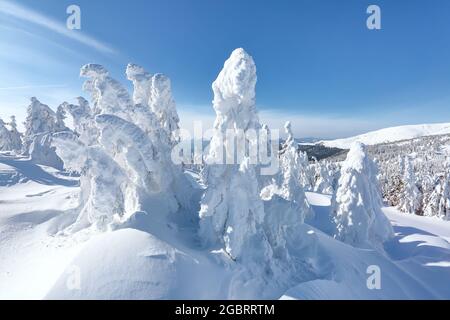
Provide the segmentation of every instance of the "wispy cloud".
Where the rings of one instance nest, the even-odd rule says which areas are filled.
[[[60,85],[32,85],[16,86],[4,87],[0,87],[1,92],[2,91],[15,90],[26,90],[30,89],[47,88],[63,88],[67,86],[62,84]]]
[[[2,0],[0,3],[0,13],[2,13],[27,22],[46,28],[51,31],[55,32],[68,38],[105,53],[116,53],[116,50],[111,47],[92,37],[82,33],[80,31],[70,30],[62,23],[50,17],[44,15],[36,11],[6,0]]]

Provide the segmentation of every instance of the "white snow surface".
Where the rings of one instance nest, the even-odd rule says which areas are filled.
[[[333,140],[326,140],[317,142],[329,147],[334,147],[344,149],[349,149],[353,142],[359,142],[368,145],[372,145],[416,138],[419,137],[437,135],[446,134],[450,134],[450,123],[437,123],[435,124],[430,124],[410,125],[391,127],[382,129],[351,137]]]
[[[72,235],[60,232],[77,218],[73,210],[78,204],[79,188],[77,178],[49,167],[35,165],[25,158],[3,153],[0,157],[0,177],[2,181],[18,174],[21,178],[7,185],[0,184],[0,299],[176,299],[181,298],[204,299],[264,298],[280,299],[450,299],[450,293],[450,223],[438,219],[404,214],[393,208],[383,208],[393,225],[395,237],[386,243],[384,254],[371,249],[359,249],[336,240],[327,234],[331,196],[310,192],[305,193],[315,215],[311,224],[304,224],[306,235],[315,239],[315,257],[310,263],[319,266],[320,274],[310,275],[301,274],[282,290],[268,283],[262,292],[260,284],[248,280],[235,263],[219,252],[202,249],[189,221],[173,223],[164,215],[158,215],[156,207],[152,214],[138,213],[118,229],[102,233],[86,229]],[[369,265],[378,265],[381,269],[381,290],[369,290],[366,285]],[[80,275],[79,287],[73,287],[73,276]],[[190,171],[190,181],[195,185],[198,177]]]

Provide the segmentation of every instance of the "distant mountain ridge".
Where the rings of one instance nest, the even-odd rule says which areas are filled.
[[[343,149],[349,149],[352,143],[356,141],[369,145],[379,144],[411,139],[425,136],[429,136],[446,134],[450,134],[450,123],[437,123],[435,124],[430,124],[410,125],[391,127],[386,128],[351,137],[341,139],[329,140],[322,140],[315,143],[321,144],[327,147],[331,147]]]

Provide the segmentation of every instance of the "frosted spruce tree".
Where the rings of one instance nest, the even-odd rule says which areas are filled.
[[[368,157],[364,145],[360,143],[354,143],[351,147],[348,153],[347,158],[342,166],[341,173],[337,190],[332,200],[332,208],[336,225],[335,237],[340,240],[356,247],[374,247],[380,249],[382,248],[382,243],[393,236],[393,231],[390,223],[382,211],[382,201],[376,177],[377,175],[377,169],[372,160]]]
[[[217,116],[214,125],[215,131],[210,143],[209,152],[206,158],[208,165],[203,172],[205,182],[208,187],[201,201],[200,218],[200,234],[204,242],[212,245],[217,244],[223,245],[227,254],[234,260],[242,260],[252,255],[262,255],[252,248],[259,248],[263,255],[271,254],[264,237],[262,226],[264,219],[264,208],[263,203],[259,196],[259,188],[255,172],[255,167],[249,163],[248,159],[243,159],[241,164],[224,164],[224,153],[235,154],[233,142],[227,140],[227,130],[234,132],[238,130],[246,131],[250,129],[259,130],[260,125],[255,106],[256,67],[252,58],[242,49],[235,49],[225,64],[212,86],[214,94],[213,106]]]
[[[56,121],[55,126],[56,126],[55,131],[57,132],[69,130],[66,126],[65,123],[66,116],[66,112],[64,104],[62,104],[58,106],[55,116],[56,117]]]
[[[51,140],[52,134],[58,131],[58,127],[56,123],[56,113],[51,108],[46,105],[41,103],[36,97],[31,97],[31,103],[27,110],[27,115],[25,123],[25,130],[23,148],[23,154],[30,157],[33,162],[36,163],[51,166],[62,170],[63,165],[62,160],[55,154],[55,148],[51,146]]]
[[[11,143],[11,136],[10,132],[7,128],[5,123],[0,117],[0,151],[12,151],[11,148],[12,148]]]
[[[5,151],[20,152],[22,147],[21,134],[17,130],[17,125],[15,121],[15,117],[11,115],[11,122],[7,124],[0,117],[0,151]],[[9,130],[7,126],[11,127]]]
[[[305,271],[305,265],[299,261],[305,262],[310,257],[314,256],[314,252],[316,247],[316,238],[308,236],[308,227],[303,223],[314,218],[314,214],[307,200],[300,178],[304,173],[305,169],[301,152],[299,152],[294,139],[290,122],[286,122],[285,127],[287,139],[279,153],[280,161],[279,160],[280,167],[279,172],[273,180],[272,184],[265,186],[261,191],[260,195],[264,202],[265,213],[264,228],[277,265],[283,270],[282,274],[277,274],[277,281],[289,283],[293,277],[300,277],[310,271]]]
[[[281,190],[283,198],[288,201],[293,202],[299,206],[299,215],[298,220],[303,222],[306,216],[312,217],[313,213],[307,201],[301,182],[301,178],[305,173],[305,169],[303,160],[294,140],[291,124],[288,120],[285,125],[285,130],[287,135],[287,139],[280,153],[280,164],[282,176]]]
[[[149,102],[150,107],[156,116],[162,128],[165,130],[171,145],[174,145],[179,142],[179,137],[178,133],[179,127],[179,117],[176,108],[175,102],[172,96],[170,79],[166,76],[162,74],[155,74],[152,78],[151,92]]]
[[[450,187],[448,181],[448,176],[444,181],[442,185],[442,195],[439,202],[439,209],[437,214],[439,218],[443,219],[444,220],[450,220]]]
[[[104,114],[114,114],[126,120],[130,119],[129,109],[132,105],[132,101],[126,89],[117,81],[109,76],[109,72],[102,66],[97,64],[87,64],[82,67],[80,71],[80,76],[88,79],[83,83],[83,90],[91,94],[92,108],[93,115]]]
[[[13,114],[10,118],[9,127],[10,125],[10,130],[11,144],[12,150],[16,152],[20,152],[22,149],[22,135],[19,131],[18,132],[16,119],[14,115]]]
[[[120,218],[124,216],[126,208],[126,186],[129,182],[124,171],[101,147],[85,145],[74,133],[66,131],[54,134],[52,144],[55,146],[59,156],[63,159],[65,169],[68,170],[81,173],[80,180],[80,187],[79,206],[75,209],[78,213],[76,221],[65,231],[71,233],[91,226],[98,230],[102,231],[107,230],[114,221],[120,221]]]
[[[60,155],[69,169],[81,172],[81,193],[78,219],[72,227],[72,232],[90,226],[103,230],[126,221],[136,213],[143,211],[164,217],[177,211],[185,203],[184,199],[190,199],[190,190],[187,186],[188,182],[180,170],[171,162],[169,140],[156,116],[145,101],[145,97],[150,96],[151,86],[146,86],[141,82],[150,77],[143,68],[135,65],[128,65],[126,72],[127,76],[134,84],[133,100],[125,88],[117,81],[111,78],[107,70],[101,65],[89,64],[82,67],[80,74],[87,79],[82,87],[92,95],[92,109],[85,99],[79,98],[79,105],[63,104],[64,109],[73,116],[76,134],[64,133],[55,134],[55,144]]]
[[[271,183],[262,189],[258,177],[258,165],[252,164],[251,157],[244,156],[240,164],[224,164],[224,157],[232,152],[233,144],[230,131],[236,135],[240,132],[246,133],[250,130],[257,130],[261,129],[255,106],[256,68],[252,58],[242,49],[236,49],[225,63],[224,67],[213,84],[214,97],[213,106],[216,112],[215,131],[210,143],[203,176],[206,189],[201,202],[199,235],[207,246],[225,254],[236,263],[231,265],[237,268],[229,289],[237,297],[246,297],[245,288],[251,283],[260,289],[259,295],[264,296],[264,290],[279,290],[287,287],[295,281],[306,281],[315,271],[308,261],[314,258],[317,252],[317,240],[315,235],[309,233],[310,229],[303,222],[311,212],[299,180],[300,159],[288,124],[288,142],[280,153],[280,166]],[[248,134],[246,138],[247,146],[257,143]],[[261,184],[267,180],[262,178]]]
[[[332,169],[330,165],[325,161],[321,161],[316,164],[316,180],[314,190],[316,192],[332,195],[334,190],[333,189],[333,182],[334,174]]]
[[[433,191],[428,198],[424,210],[424,216],[437,217],[446,220],[450,220],[450,188],[448,184],[448,180],[450,176],[448,172],[448,167],[446,167],[446,172],[441,176],[437,180],[435,187]]]
[[[398,208],[403,212],[417,214],[421,213],[421,198],[422,196],[416,184],[416,178],[414,173],[414,169],[410,159],[407,156],[404,161],[403,187],[400,196],[400,202]]]

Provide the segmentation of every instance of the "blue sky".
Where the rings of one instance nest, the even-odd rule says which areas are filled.
[[[193,120],[200,119],[210,123],[214,117],[211,85],[233,48],[244,47],[254,58],[258,69],[257,102],[262,121],[280,129],[284,121],[291,120],[297,136],[342,137],[388,126],[434,122],[450,122],[450,2],[445,0],[373,1],[355,0],[336,1],[330,0],[264,0],[130,0],[126,1],[86,0],[0,0],[0,116],[6,118],[15,113],[22,120],[30,97],[35,96],[55,109],[59,103],[82,94],[79,67],[88,62],[102,63],[113,76],[129,87],[123,72],[128,61],[140,64],[152,73],[166,73],[172,80],[173,90],[183,124],[188,128]],[[372,3],[381,7],[382,30],[371,31],[366,28],[366,9]],[[66,9],[71,3],[81,7],[81,31],[65,29]]]

